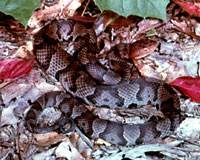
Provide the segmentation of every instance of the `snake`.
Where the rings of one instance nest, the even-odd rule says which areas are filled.
[[[100,47],[97,42],[97,36],[94,25],[71,19],[55,20],[45,26],[35,35],[34,52],[37,61],[48,74],[56,78],[62,85],[65,89],[65,92],[61,91],[53,91],[46,93],[33,102],[25,118],[25,125],[28,130],[34,133],[44,133],[55,130],[64,133],[71,132],[75,125],[85,134],[93,139],[100,138],[112,144],[125,146],[151,143],[158,138],[162,139],[172,135],[181,122],[180,105],[180,101],[176,91],[169,85],[163,81],[151,78],[144,78],[140,76],[133,63],[129,59],[121,58],[120,53],[129,52],[130,44],[120,43],[113,46],[107,53],[103,62],[99,57]],[[146,105],[152,105],[155,111],[163,115],[153,115],[146,120],[140,123],[125,123],[103,119],[92,112],[85,107],[87,105],[115,109],[125,109],[135,110],[142,109]],[[62,115],[60,119],[53,124],[42,124],[37,119],[41,112],[47,107],[53,107],[61,111]]]

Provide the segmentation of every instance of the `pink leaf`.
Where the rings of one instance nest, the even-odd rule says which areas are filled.
[[[190,15],[193,16],[200,17],[200,8],[197,6],[189,2],[177,0],[171,0],[177,4],[185,11]]]
[[[186,76],[184,77],[180,77],[175,80],[169,84],[180,90],[185,95],[191,98],[193,101],[200,102],[200,77],[193,78],[193,77]]]
[[[8,59],[6,60],[0,61],[0,79],[3,80],[8,79],[12,79],[18,77],[19,77],[28,73],[32,69],[34,62],[34,60],[30,60],[28,61],[21,59]]]

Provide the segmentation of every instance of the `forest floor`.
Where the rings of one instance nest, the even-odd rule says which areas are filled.
[[[7,72],[0,74],[1,77],[9,77],[2,80],[0,84],[0,159],[29,160],[47,160],[64,159],[73,160],[78,159],[119,160],[123,159],[146,160],[156,160],[160,159],[171,160],[175,159],[182,160],[196,160],[200,159],[200,118],[200,104],[179,93],[181,104],[181,113],[185,118],[172,136],[165,139],[161,142],[156,143],[125,147],[112,145],[105,142],[92,140],[85,136],[77,129],[73,134],[66,136],[53,132],[45,134],[31,134],[24,126],[25,116],[30,107],[30,102],[33,102],[43,94],[52,91],[62,90],[59,82],[48,80],[46,73],[35,63],[31,63],[34,61],[33,46],[34,35],[43,27],[42,25],[50,23],[52,20],[66,18],[65,16],[73,15],[75,19],[89,23],[93,22],[99,16],[104,18],[103,24],[106,30],[97,37],[99,42],[104,43],[101,53],[107,52],[113,46],[119,43],[134,43],[136,49],[140,50],[140,56],[136,51],[131,56],[132,60],[140,72],[142,76],[159,79],[169,83],[182,76],[199,77],[200,47],[200,25],[199,18],[190,16],[180,7],[174,3],[169,4],[167,10],[167,23],[157,19],[150,18],[144,19],[133,16],[128,17],[127,19],[120,17],[106,28],[106,23],[117,15],[109,11],[101,14],[91,1],[87,7],[85,1],[78,10],[81,1],[76,0],[76,2],[73,6],[67,5],[68,1],[64,1],[60,0],[59,3],[51,6],[46,6],[42,3],[40,9],[35,12],[31,19],[27,30],[17,21],[11,17],[3,14],[0,15],[0,59],[7,68]],[[188,89],[191,94],[198,94],[200,91],[193,90],[192,87]],[[108,113],[107,109],[102,109],[101,113],[106,114]],[[123,117],[126,122],[130,121],[129,117]],[[27,61],[16,61],[19,57]],[[82,13],[87,18],[79,17]],[[11,63],[6,60],[12,59]],[[152,40],[147,42],[146,38]],[[62,12],[59,11],[62,7]],[[27,73],[24,75],[20,74]]]

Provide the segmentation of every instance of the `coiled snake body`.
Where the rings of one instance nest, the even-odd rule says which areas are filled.
[[[45,108],[51,106],[57,107],[63,112],[66,117],[71,117],[78,127],[80,127],[85,133],[93,138],[101,138],[113,144],[122,145],[133,145],[143,143],[148,143],[158,137],[164,138],[172,134],[180,122],[180,105],[179,98],[174,90],[170,86],[163,82],[155,79],[147,78],[131,78],[131,69],[132,65],[126,60],[119,58],[119,53],[127,50],[128,44],[119,44],[112,48],[108,55],[108,64],[112,67],[108,68],[100,63],[95,55],[99,52],[96,42],[96,36],[93,28],[89,27],[85,24],[71,20],[58,20],[53,22],[42,29],[35,37],[35,52],[37,60],[48,73],[56,77],[66,89],[67,93],[59,92],[50,92],[42,96],[34,102],[26,117],[26,126],[30,131],[39,133],[57,129],[62,123],[55,124],[54,127],[43,127],[36,123],[36,118],[39,112]],[[124,124],[101,119],[94,115],[84,107],[84,104],[78,100],[82,99],[85,104],[102,107],[119,108],[130,108],[134,106],[139,107],[150,103],[155,106],[156,110],[161,112],[164,116],[158,117],[152,116],[148,121],[141,124]],[[66,118],[62,121],[70,121]]]

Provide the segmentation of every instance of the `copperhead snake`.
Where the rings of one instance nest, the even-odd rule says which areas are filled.
[[[50,92],[43,95],[33,103],[31,108],[27,114],[25,124],[28,130],[35,133],[41,133],[53,130],[62,130],[65,123],[74,123],[87,135],[93,138],[101,138],[113,144],[120,145],[133,145],[152,142],[156,137],[164,138],[173,134],[175,129],[179,126],[181,120],[180,115],[180,102],[178,96],[172,87],[162,81],[156,79],[132,77],[131,69],[133,66],[129,60],[120,58],[118,53],[128,51],[129,44],[119,44],[111,48],[107,57],[108,59],[105,67],[100,63],[97,57],[99,50],[97,46],[97,37],[93,28],[87,24],[73,20],[55,20],[43,28],[35,37],[35,41],[34,50],[37,60],[47,73],[55,77],[63,86],[67,92]],[[116,108],[140,108],[142,105],[151,104],[155,106],[155,110],[159,111],[163,114],[162,118],[153,116],[147,121],[142,124],[124,124],[101,119],[85,108],[85,104],[94,106]],[[64,115],[62,120],[51,126],[41,126],[36,120],[39,113],[45,108],[53,106],[61,110]],[[72,126],[67,132],[73,130]],[[138,75],[136,70],[134,74]]]

